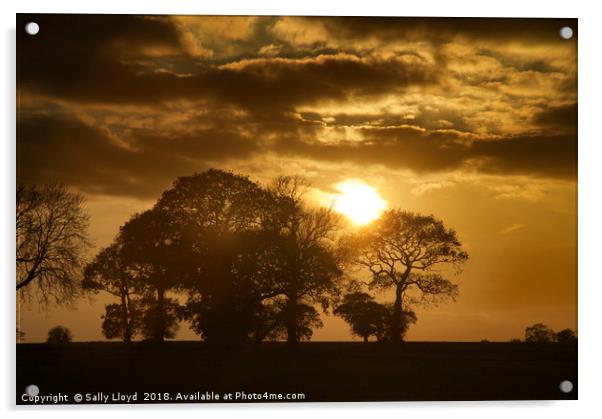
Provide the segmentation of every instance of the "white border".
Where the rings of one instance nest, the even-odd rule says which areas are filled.
[[[0,102],[0,125],[6,134],[0,143],[2,199],[0,258],[3,270],[4,322],[1,348],[3,366],[0,381],[0,407],[8,417],[25,416],[61,417],[84,414],[93,418],[102,417],[108,413],[126,410],[128,414],[161,417],[171,410],[182,416],[233,415],[253,418],[280,417],[305,417],[309,414],[342,415],[351,418],[362,418],[374,411],[378,416],[419,418],[426,417],[467,418],[506,418],[510,416],[543,415],[550,418],[589,417],[599,414],[598,395],[601,373],[600,329],[602,288],[602,271],[600,263],[602,228],[602,209],[598,179],[602,179],[601,166],[599,162],[602,138],[597,131],[602,93],[600,78],[602,71],[599,42],[602,38],[600,8],[592,1],[554,1],[530,2],[523,0],[504,0],[495,3],[469,0],[437,1],[422,0],[417,2],[374,0],[361,2],[312,0],[297,1],[233,0],[224,1],[190,0],[148,0],[144,1],[90,0],[22,0],[15,4],[2,1],[0,17],[3,25],[2,59],[0,67],[3,98]],[[11,278],[14,272],[13,245],[14,224],[15,138],[15,12],[83,13],[312,15],[361,15],[518,17],[579,17],[579,279],[579,402],[494,402],[410,403],[372,403],[268,405],[171,405],[167,406],[48,408],[41,412],[31,408],[14,410],[14,297]]]

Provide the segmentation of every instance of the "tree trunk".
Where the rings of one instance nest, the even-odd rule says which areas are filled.
[[[366,335],[363,336],[363,341],[366,342],[368,342],[368,336]]]
[[[290,345],[296,345],[298,342],[297,319],[297,292],[295,288],[294,291],[288,296],[287,311],[286,315],[287,335],[287,343]]]
[[[165,295],[164,297],[165,292],[163,288],[157,288],[157,317],[156,334],[155,339],[159,342],[164,342],[165,328]]]
[[[123,337],[124,343],[131,343],[131,329],[129,321],[129,315],[128,308],[125,291],[122,291],[121,295],[122,317],[123,333]]]
[[[286,319],[287,327],[287,343],[292,346],[297,345],[299,340],[297,324],[298,297],[299,285],[299,249],[297,241],[297,237],[298,225],[295,225],[292,230],[292,247],[289,256],[289,264],[290,282],[288,296],[288,302]]]
[[[126,299],[128,319],[128,325],[129,339],[127,343],[131,342],[131,340],[134,334],[135,317],[136,313],[135,314],[135,309],[130,298],[129,292],[130,291],[126,289],[126,295],[125,293]]]
[[[391,340],[393,343],[397,343],[401,341],[401,323],[402,301],[402,284],[401,282],[396,285],[396,296],[394,306],[390,332],[391,336]]]

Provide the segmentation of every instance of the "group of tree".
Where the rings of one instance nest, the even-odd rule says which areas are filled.
[[[567,328],[557,332],[542,323],[537,323],[525,329],[525,342],[530,343],[548,343],[552,342],[565,343],[577,343],[577,334],[571,329]]]
[[[321,326],[319,315],[314,306],[320,303],[325,310],[337,299],[342,280],[342,259],[336,250],[335,235],[340,226],[340,218],[329,208],[314,208],[305,204],[304,195],[309,187],[300,177],[281,177],[268,187],[263,187],[243,176],[217,170],[210,170],[203,173],[177,179],[172,188],[164,192],[152,208],[135,216],[125,224],[112,244],[101,251],[85,269],[83,288],[92,291],[106,291],[118,297],[118,302],[106,306],[102,331],[107,338],[121,338],[128,343],[137,334],[148,340],[160,341],[173,336],[179,320],[188,320],[193,330],[209,343],[236,344],[244,341],[286,337],[291,343],[311,337],[313,328]],[[187,299],[182,303],[175,297],[183,295]]]
[[[115,296],[116,302],[106,305],[102,326],[104,337],[128,342],[137,337],[158,342],[173,337],[180,321],[186,320],[204,341],[232,345],[251,340],[285,339],[292,344],[311,337],[314,329],[323,326],[317,308],[332,310],[349,323],[353,333],[367,340],[372,336],[379,340],[399,342],[417,317],[411,307],[455,298],[459,287],[441,273],[441,267],[452,266],[458,273],[468,257],[455,232],[436,218],[399,210],[387,210],[378,220],[352,234],[343,233],[343,219],[330,208],[309,205],[306,198],[309,186],[306,180],[297,176],[279,177],[266,187],[244,176],[213,169],[178,179],[149,210],[136,214],[121,227],[113,242],[101,250],[83,270],[82,290],[93,293],[106,292]],[[62,186],[46,192],[52,199],[38,197],[39,189],[18,189],[17,196],[18,291],[34,284],[46,296],[58,298],[75,290],[73,279],[82,263],[80,256],[87,243],[84,232],[87,224],[79,195],[67,193]],[[362,267],[370,276],[368,290],[394,290],[395,300],[390,304],[378,304],[371,295],[350,286],[345,272],[353,266]]]

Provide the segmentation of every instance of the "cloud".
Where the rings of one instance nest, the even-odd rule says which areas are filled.
[[[315,159],[331,161],[348,161],[360,164],[382,165],[391,168],[406,168],[420,173],[465,170],[488,174],[525,174],[543,177],[576,179],[577,139],[571,135],[550,136],[546,135],[521,136],[495,139],[481,138],[450,130],[442,130],[430,131],[412,126],[402,126],[393,128],[362,128],[364,141],[343,141],[336,143],[305,142],[296,140],[281,141],[277,146],[278,151],[287,154],[295,154]]]
[[[502,235],[510,234],[511,233],[522,229],[526,226],[524,224],[520,223],[515,223],[499,231],[499,234]]]
[[[131,148],[120,146],[102,130],[70,116],[24,115],[19,125],[18,158],[18,181],[28,183],[44,183],[50,181],[59,181],[77,187],[85,192],[112,195],[123,195],[148,198],[156,196],[177,177],[204,170],[217,160],[222,162],[232,159],[248,157],[257,150],[257,145],[237,132],[213,129],[199,130],[191,134],[164,136],[142,129],[130,133],[129,144]]]
[[[420,184],[412,189],[411,191],[414,195],[418,196],[422,195],[427,192],[441,189],[443,188],[455,186],[455,182],[447,181],[434,181],[430,182],[425,182]]]
[[[358,167],[375,166],[412,171],[417,174],[460,172],[477,174],[575,180],[577,151],[575,69],[576,43],[558,38],[556,25],[576,25],[576,20],[532,19],[458,19],[250,17],[169,17],[65,15],[18,15],[18,23],[37,20],[43,29],[35,38],[18,32],[19,149],[21,178],[41,179],[55,177],[98,192],[149,196],[174,176],[214,165],[266,157],[308,160],[319,165],[347,163]],[[440,186],[438,182],[414,188],[418,194]]]
[[[533,121],[537,124],[547,127],[561,128],[562,129],[571,131],[576,133],[577,127],[577,103],[573,103],[567,105],[555,107],[548,107],[536,113],[533,117]]]
[[[570,26],[576,31],[578,19],[488,18],[442,18],[438,17],[428,18],[396,17],[328,17],[317,19],[310,17],[283,17],[274,26],[274,31],[291,42],[313,44],[333,39],[351,42],[364,39],[376,38],[382,42],[399,40],[414,41],[430,40],[447,42],[461,39],[476,43],[483,41],[490,41],[507,43],[514,41],[530,44],[543,44],[560,45],[568,43],[558,35],[559,27]]]

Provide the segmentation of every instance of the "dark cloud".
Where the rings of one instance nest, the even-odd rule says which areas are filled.
[[[201,130],[185,135],[162,136],[143,130],[133,130],[134,139],[131,145],[117,143],[105,130],[94,127],[67,115],[58,116],[30,115],[22,117],[18,125],[18,181],[28,183],[44,183],[50,181],[58,181],[78,187],[86,192],[145,197],[156,196],[177,177],[205,169],[215,160],[223,161],[232,158],[247,157],[257,149],[257,145],[240,135],[223,130]]]
[[[488,41],[501,42],[518,41],[524,44],[542,43],[559,44],[567,42],[559,36],[560,27],[571,26],[574,31],[573,43],[577,40],[577,19],[515,18],[446,18],[435,17],[431,18],[395,17],[334,17],[323,18],[324,25],[330,36],[343,39],[365,39],[371,36],[377,37],[383,40],[399,40],[418,41],[431,40],[445,43],[461,37],[471,42]]]
[[[577,103],[559,107],[549,107],[535,114],[533,118],[533,122],[544,127],[553,127],[576,132],[578,119],[577,120],[578,111]]]
[[[40,23],[41,33],[32,37],[19,30],[17,37],[18,90],[20,95],[19,144],[19,179],[35,183],[50,179],[72,184],[90,192],[153,197],[176,177],[233,159],[253,159],[255,155],[272,153],[331,162],[350,161],[359,165],[376,164],[423,173],[458,170],[572,179],[576,178],[576,104],[553,108],[542,105],[556,92],[575,94],[575,78],[544,57],[523,57],[496,46],[545,45],[547,51],[574,45],[558,36],[559,27],[569,25],[576,29],[576,19],[348,18],[294,18],[303,30],[321,26],[327,40],[346,40],[338,46],[333,42],[308,47],[277,36],[276,25],[284,20],[273,17],[259,18],[250,26],[249,35],[233,39],[203,31],[202,47],[227,51],[218,56],[193,54],[177,21],[166,16],[93,15],[17,15],[19,29],[32,20]],[[275,56],[261,56],[259,49],[272,44]],[[390,42],[418,44],[387,51]],[[480,42],[488,45],[473,49],[464,46]],[[531,117],[533,105],[543,109]],[[559,97],[559,104],[575,99]],[[155,122],[164,115],[167,122]]]
[[[17,73],[20,88],[36,88],[61,96],[67,95],[89,81],[90,74],[98,74],[110,79],[123,69],[122,61],[126,58],[139,58],[139,52],[146,48],[157,50],[168,50],[175,54],[182,54],[177,29],[165,18],[128,15],[89,15],[17,14]],[[40,24],[40,32],[34,36],[27,35],[23,29],[30,20]]]
[[[309,158],[335,162],[347,161],[363,165],[382,165],[395,169],[408,169],[421,173],[448,171],[465,169],[483,173],[503,175],[532,175],[551,178],[575,179],[577,172],[577,138],[571,135],[541,136],[519,136],[500,139],[472,139],[461,133],[452,131],[429,131],[407,126],[395,128],[364,128],[365,142],[342,142],[335,144],[311,143],[291,140],[281,142],[278,146],[278,151],[287,154],[301,155]]]
[[[229,67],[219,67],[190,56],[182,45],[176,25],[166,18],[119,15],[18,15],[19,27],[32,20],[38,21],[42,29],[39,35],[29,36],[22,31],[18,32],[18,78],[19,88],[77,102],[104,103],[157,104],[167,100],[190,99],[213,99],[234,103],[249,109],[257,107],[291,107],[295,105],[311,103],[321,99],[343,99],[352,94],[379,94],[417,84],[434,83],[437,79],[437,69],[425,62],[411,61],[402,56],[385,59],[363,58],[352,55],[332,54],[315,56],[307,59],[257,59]],[[152,56],[153,52],[163,54],[160,58]]]
[[[574,134],[564,135],[520,136],[490,141],[477,141],[471,147],[471,155],[481,159],[483,163],[479,168],[481,172],[499,174],[523,174],[576,180],[577,174],[577,138]]]
[[[522,136],[499,139],[482,139],[470,134],[450,130],[430,131],[413,126],[356,128],[363,137],[363,141],[328,143],[317,141],[323,125],[296,120],[293,116],[272,119],[268,122],[249,118],[241,120],[244,130],[228,128],[237,125],[225,119],[205,119],[213,124],[218,123],[216,128],[199,128],[199,121],[190,120],[192,128],[185,132],[176,129],[172,132],[148,128],[132,128],[124,132],[122,143],[105,128],[98,128],[67,115],[53,116],[35,114],[22,117],[19,124],[18,163],[20,181],[39,183],[51,180],[65,182],[88,192],[145,197],[154,197],[178,176],[189,174],[212,165],[222,165],[229,161],[250,159],[255,155],[270,152],[285,156],[301,157],[334,163],[351,162],[361,165],[381,165],[395,169],[409,169],[417,173],[441,172],[465,169],[485,173],[505,175],[533,175],[541,177],[574,179],[576,175],[576,137],[567,135],[545,136]],[[268,140],[276,135],[278,139],[275,144]]]

